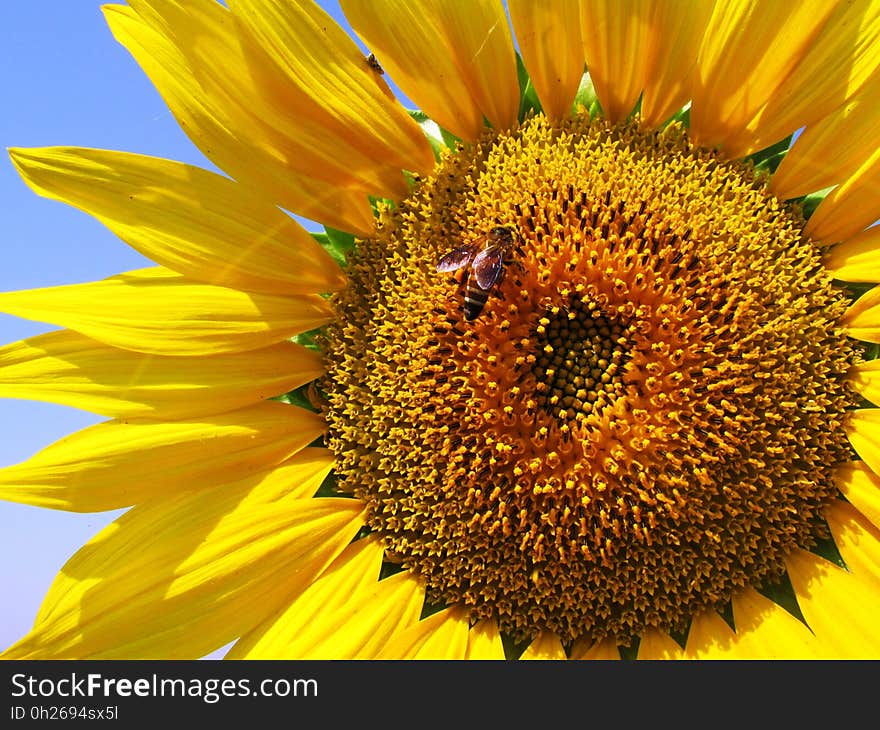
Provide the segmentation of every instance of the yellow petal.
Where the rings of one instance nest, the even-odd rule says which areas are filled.
[[[21,175],[34,192],[72,205],[96,217],[136,250],[156,262],[195,280],[250,291],[279,294],[315,293],[341,289],[347,281],[336,263],[299,224],[250,188],[222,176],[181,163],[129,153],[100,150],[56,147],[52,148],[10,150],[10,157]]]
[[[652,11],[649,5],[639,0],[586,0],[580,3],[580,19],[581,37],[588,70],[605,118],[614,123],[625,119],[634,108],[643,88],[650,45],[652,41],[651,18]]]
[[[117,509],[180,490],[213,490],[216,486],[281,462],[315,439],[324,429],[323,419],[314,413],[278,402],[270,401],[241,410],[168,423],[144,421],[108,421],[71,434],[42,450],[25,462],[0,470],[0,498],[45,507],[83,512]]]
[[[465,659],[470,660],[505,660],[505,654],[501,636],[496,621],[492,619],[483,619],[473,626],[468,633],[468,641]]]
[[[383,659],[456,660],[465,658],[468,641],[468,621],[467,612],[459,608],[447,608],[424,619],[400,632],[382,648],[376,658]]]
[[[880,409],[868,408],[861,408],[853,411],[849,414],[846,429],[849,440],[857,453],[875,473],[880,473]]]
[[[684,652],[680,645],[665,632],[655,629],[651,629],[641,636],[638,651],[638,659],[643,660],[665,660],[678,659],[682,658]]]
[[[584,71],[584,56],[579,30],[579,10],[577,0],[508,0],[508,9],[524,63],[545,114],[552,119],[563,119],[568,117]]]
[[[170,419],[235,410],[292,390],[320,376],[323,372],[322,359],[318,353],[290,342],[284,342],[259,350],[194,358],[147,355],[109,347],[69,330],[59,330],[0,347],[0,397],[29,399],[53,402],[116,418],[140,417]]]
[[[334,457],[332,452],[322,447],[309,446],[302,449],[276,466],[271,468],[272,479],[253,488],[250,494],[254,498],[270,501],[281,498],[288,499],[306,499],[314,497],[334,466]],[[276,480],[278,484],[286,483],[286,489],[282,490],[281,497],[274,492]]]
[[[297,89],[260,44],[226,8],[213,0],[188,0],[185,4],[173,0],[131,0],[130,4],[141,17],[174,45],[191,70],[208,102],[226,115],[232,132],[245,142],[242,155],[252,148],[260,149],[285,170],[381,197],[398,198],[406,194],[407,187],[398,165],[383,163],[380,157],[368,155],[327,123],[328,114],[310,114],[309,109],[318,106]],[[314,50],[302,48],[311,57]]]
[[[520,656],[520,660],[566,660],[566,654],[563,645],[557,636],[553,632],[547,631],[543,631],[536,637]]]
[[[809,628],[799,619],[780,606],[751,588],[747,588],[733,598],[733,611],[737,634],[733,654],[729,658],[752,659],[805,659],[820,658],[821,650]]]
[[[880,103],[880,79],[867,85],[855,96],[826,117],[807,127],[794,143],[773,174],[770,183],[770,190],[781,199],[789,199],[826,189],[842,182],[856,172],[875,151],[871,145],[866,148],[865,140],[876,139],[880,131],[880,119],[875,111]]]
[[[836,484],[845,498],[876,526],[880,527],[880,476],[876,475],[863,461],[847,463],[836,470],[835,477]]]
[[[880,203],[877,192],[880,187],[880,149],[874,149],[866,154],[864,163],[845,181],[828,193],[811,216],[804,228],[804,234],[819,243],[832,244],[852,238],[877,221],[880,216]]]
[[[283,72],[285,84],[279,106],[283,108],[295,97],[296,120],[308,115],[330,137],[343,140],[372,160],[374,165],[429,174],[434,165],[434,158],[427,140],[418,126],[396,101],[389,99],[384,81],[375,74],[356,45],[328,14],[312,2],[291,2],[287,0],[229,0],[228,7]],[[348,161],[344,152],[339,161]]]
[[[745,588],[733,598],[735,634],[715,611],[706,612],[693,620],[687,644],[687,658],[706,659],[805,659],[818,658],[821,653],[813,635],[803,623],[783,608],[751,588]]]
[[[756,3],[751,0],[722,0],[716,3],[705,33],[698,61],[698,73],[693,93],[690,130],[697,143],[708,146],[722,145],[727,148],[772,96],[782,82],[802,60],[839,3],[827,0],[803,0],[797,3],[777,2]]]
[[[651,3],[651,25],[650,42],[643,69],[644,76],[642,101],[640,115],[642,122],[647,128],[655,128],[682,108],[691,99],[693,79],[697,69],[697,57],[705,29],[712,11],[712,4],[707,2],[676,2],[672,0],[663,0]]]
[[[641,117],[643,125],[655,128],[690,101],[699,46],[713,6],[709,2],[681,3],[668,0],[646,3],[641,0],[586,0],[581,3],[581,32],[588,69],[605,116],[613,122],[627,118],[642,94]]]
[[[292,659],[366,659],[374,657],[398,632],[417,623],[424,599],[424,591],[409,572],[399,573],[382,581],[378,581],[383,555],[383,546],[378,538],[366,538],[349,545],[319,578],[293,599],[281,613],[245,636],[231,649],[225,658]]]
[[[880,595],[876,572],[867,573],[855,564],[850,572],[816,555],[799,549],[787,559],[787,569],[802,611],[820,646],[823,658],[842,659],[873,658],[880,655],[880,636],[876,631],[876,617],[880,608]],[[842,556],[846,561],[853,546],[857,551],[859,542],[868,541],[873,544],[872,550],[876,552],[876,528],[871,535],[846,511],[854,509],[841,502],[828,510],[826,517]]]
[[[509,128],[517,121],[519,94],[514,47],[501,0],[472,0],[466,4],[450,3],[446,0],[342,0],[340,4],[349,22],[404,93],[439,125],[465,140],[473,141],[483,132],[483,116],[496,128]]]
[[[96,282],[13,292],[0,293],[0,311],[28,319],[54,323],[114,347],[161,355],[202,355],[247,351],[278,343],[296,334],[322,325],[332,319],[332,309],[324,299],[314,294],[287,296],[251,293],[196,282],[159,267],[124,273]]]
[[[826,511],[826,519],[839,552],[851,573],[874,594],[872,605],[876,606],[880,601],[880,529],[855,505],[839,499]]]
[[[585,641],[577,641],[572,648],[570,658],[573,660],[619,660],[621,659],[618,647],[615,641],[611,639],[605,639],[605,640],[591,644]]]
[[[875,283],[880,282],[880,226],[874,226],[848,240],[833,247],[825,257],[824,262],[827,269],[838,279],[850,282],[856,282]]]
[[[737,140],[725,146],[729,154],[739,156],[767,147],[798,129],[812,124],[828,115],[857,92],[877,71],[880,60],[880,5],[875,0],[854,0],[839,3],[808,48],[793,72],[783,79]]]
[[[686,648],[683,652],[678,644],[670,639],[663,645],[668,655],[660,657],[673,659],[714,658],[729,651],[731,643],[735,641],[735,635],[733,631],[719,614],[713,609],[703,611],[692,618],[687,637]],[[639,658],[643,658],[640,647]],[[680,653],[676,653],[676,646]]]
[[[197,147],[219,167],[236,179],[264,192],[268,200],[295,213],[339,229],[367,236],[374,230],[374,219],[367,197],[359,190],[348,189],[337,182],[315,179],[312,175],[295,173],[270,150],[253,143],[247,130],[237,129],[229,114],[230,110],[248,104],[239,99],[226,99],[221,103],[209,97],[182,50],[128,6],[107,5],[102,9],[114,36],[132,55],[156,87],[180,125]],[[242,64],[240,48],[238,54],[237,63]],[[238,108],[239,116],[248,111]],[[226,71],[226,63],[220,65]]]
[[[875,287],[864,294],[851,305],[842,319],[842,323],[845,325],[847,333],[853,338],[871,342],[880,342],[880,287]]]
[[[606,117],[613,121],[623,120],[632,110],[642,95],[640,116],[643,124],[652,128],[658,126],[683,107],[690,99],[700,43],[712,9],[711,3],[680,3],[669,0],[646,3],[639,0],[587,0],[581,3],[581,33],[589,72]]]
[[[282,499],[289,483],[270,474],[210,493],[181,493],[151,504],[135,507],[96,536],[67,563],[56,578],[38,614],[33,630],[4,654],[4,658],[92,658],[97,659],[196,658],[222,646],[260,622],[279,605],[296,584],[308,585],[342,550],[362,526],[363,504],[351,499]],[[274,489],[263,489],[258,499],[248,496],[249,488],[267,478],[272,480]]]
[[[860,363],[851,367],[849,373],[849,380],[852,387],[861,395],[876,405],[880,403],[880,360],[872,360]]]

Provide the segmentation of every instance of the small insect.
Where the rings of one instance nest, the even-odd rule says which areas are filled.
[[[370,53],[366,60],[369,67],[381,75],[384,75],[384,70],[373,53]]]
[[[515,247],[517,238],[513,230],[507,227],[497,226],[470,243],[452,250],[444,255],[439,261],[436,268],[437,272],[450,272],[467,266],[464,308],[464,316],[469,321],[476,319],[482,311],[491,290],[501,276],[505,257]]]

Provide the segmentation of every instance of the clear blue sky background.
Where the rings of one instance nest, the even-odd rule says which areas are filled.
[[[179,128],[159,96],[126,50],[113,40],[101,13],[99,0],[49,0],[17,2],[1,0],[0,8],[0,143],[3,147],[22,146],[72,145],[125,150],[209,166]],[[92,218],[66,205],[38,197],[22,183],[4,152],[0,158],[0,218],[3,232],[0,290],[24,289],[95,280],[149,263]],[[119,513],[80,515],[0,502],[0,649],[4,649],[28,631],[47,588],[67,558]],[[0,467],[17,463],[65,435],[105,419],[77,410],[44,403],[0,399]],[[0,344],[56,329],[51,326],[0,315]],[[336,0],[320,2],[337,18],[341,17]]]

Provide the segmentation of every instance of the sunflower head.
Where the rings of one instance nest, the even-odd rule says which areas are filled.
[[[857,399],[844,381],[857,353],[837,323],[848,304],[804,234],[800,210],[773,197],[749,164],[726,162],[716,153],[695,147],[679,125],[642,133],[636,121],[615,125],[582,114],[555,124],[541,114],[506,132],[486,132],[474,146],[447,154],[398,207],[384,211],[377,237],[360,242],[325,342],[328,445],[336,455],[340,487],[368,503],[368,524],[384,539],[393,558],[424,578],[432,603],[468,606],[474,618],[491,618],[520,642],[549,629],[565,641],[614,639],[625,644],[651,627],[684,632],[693,614],[725,605],[739,587],[776,581],[784,572],[784,556],[825,536],[821,515],[836,493],[832,467],[851,458],[843,420]],[[501,279],[484,288],[477,282],[490,260]],[[461,275],[436,271],[450,249]],[[475,318],[468,309],[476,290],[484,304]]]

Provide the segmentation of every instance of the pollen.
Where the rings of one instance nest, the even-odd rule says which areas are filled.
[[[692,616],[708,608],[722,610],[737,591],[779,579],[788,553],[826,538],[822,511],[836,496],[833,468],[853,457],[843,429],[847,411],[858,402],[845,377],[860,356],[838,322],[848,305],[806,237],[799,211],[775,199],[752,168],[691,145],[684,130],[674,125],[653,133],[578,116],[554,125],[539,115],[509,132],[488,131],[477,144],[448,152],[398,206],[382,208],[376,238],[360,241],[325,341],[328,444],[336,455],[338,488],[366,501],[369,527],[385,541],[388,558],[422,578],[431,604],[466,606],[473,620],[492,617],[513,640],[527,640],[548,629],[567,642],[611,637],[624,644],[651,628],[685,632]],[[476,316],[464,316],[468,290],[474,291],[475,252],[491,245],[491,231],[508,230],[515,244],[497,252],[501,269]],[[454,271],[437,272],[439,259],[456,250],[471,251]]]

